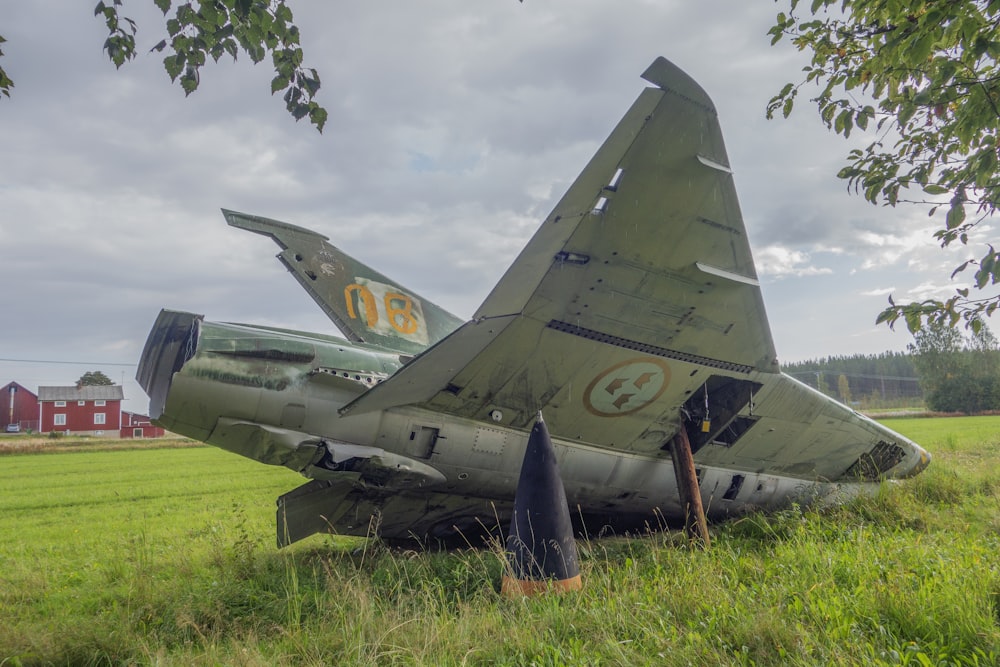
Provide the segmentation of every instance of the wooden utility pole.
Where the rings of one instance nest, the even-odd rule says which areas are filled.
[[[672,459],[678,486],[681,504],[685,515],[685,530],[689,540],[705,549],[710,548],[710,539],[692,452],[686,429],[682,423],[681,428],[675,436],[671,444]]]

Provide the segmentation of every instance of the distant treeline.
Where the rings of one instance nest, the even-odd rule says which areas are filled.
[[[847,404],[869,408],[883,408],[919,405],[923,403],[924,395],[911,354],[896,352],[885,352],[877,355],[865,355],[835,356],[793,363],[781,364],[783,372],[812,387]]]
[[[908,407],[922,404],[932,411],[974,413],[1000,410],[1000,351],[996,340],[986,325],[982,324],[967,336],[962,330],[938,324],[929,324],[914,335],[914,343],[910,344],[906,353],[888,352],[876,355],[859,355],[832,357],[782,365],[783,372],[845,403],[865,409]]]

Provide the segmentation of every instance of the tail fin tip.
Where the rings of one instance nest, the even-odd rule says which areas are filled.
[[[309,229],[281,221],[261,216],[253,215],[222,208],[221,210],[229,226],[272,237],[276,229],[318,238],[328,242],[329,237]]]

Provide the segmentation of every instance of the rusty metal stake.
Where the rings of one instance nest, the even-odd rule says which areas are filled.
[[[681,503],[685,513],[685,530],[689,540],[705,549],[710,548],[710,539],[692,452],[686,429],[683,424],[671,443],[672,459],[678,486]]]

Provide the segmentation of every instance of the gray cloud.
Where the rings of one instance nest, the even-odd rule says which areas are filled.
[[[369,4],[295,3],[308,64],[320,70],[330,120],[323,135],[288,117],[279,98],[268,96],[269,68],[225,59],[204,69],[201,89],[188,98],[167,79],[157,54],[144,54],[116,72],[100,52],[104,29],[85,5],[73,11],[52,0],[0,5],[5,67],[16,83],[12,99],[0,101],[5,146],[0,166],[0,282],[23,287],[5,293],[5,325],[0,333],[0,357],[134,362],[159,307],[193,310],[208,317],[329,331],[330,325],[275,260],[270,241],[226,227],[220,206],[265,215],[317,229],[342,248],[462,316],[470,315],[644,85],[638,76],[655,56],[666,55],[692,74],[717,102],[752,243],[760,258],[794,260],[795,281],[765,277],[765,293],[782,359],[904,347],[907,338],[868,334],[885,297],[860,297],[862,291],[892,283],[902,292],[936,281],[931,251],[913,268],[910,241],[894,246],[891,268],[879,261],[888,247],[872,244],[875,237],[908,239],[915,221],[903,212],[874,208],[848,195],[833,175],[850,146],[826,132],[806,104],[788,121],[764,120],[766,100],[800,72],[801,55],[790,48],[770,48],[765,34],[775,7],[713,0],[702,3],[580,0],[522,4],[500,0],[471,7],[455,0]],[[72,382],[83,370],[0,363],[0,378]],[[124,7],[139,21],[142,52],[163,36],[156,8],[141,2]],[[129,385],[133,409],[144,409],[137,386]]]

